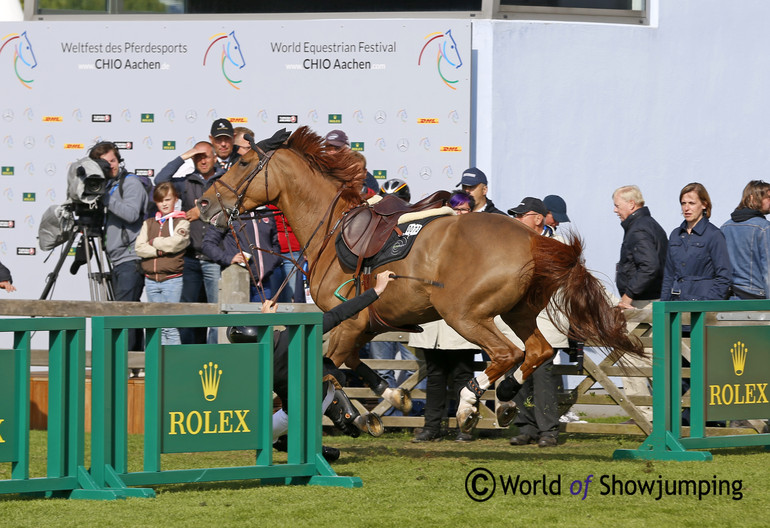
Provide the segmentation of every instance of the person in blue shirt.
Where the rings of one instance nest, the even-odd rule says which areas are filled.
[[[720,300],[728,298],[732,275],[732,269],[724,235],[717,227],[709,222],[712,207],[712,203],[708,193],[701,183],[689,183],[680,192],[679,199],[684,220],[681,225],[673,230],[670,234],[660,299],[664,301],[681,300]]]
[[[770,299],[770,222],[764,216],[770,212],[770,183],[759,180],[752,180],[744,189],[740,203],[731,215],[731,219],[724,223],[721,229],[726,239],[728,252],[733,271],[732,276],[732,299]]]

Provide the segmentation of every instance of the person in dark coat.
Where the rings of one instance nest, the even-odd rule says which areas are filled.
[[[635,184],[618,188],[613,194],[614,211],[620,219],[624,232],[619,261],[616,267],[616,282],[621,298],[619,305],[623,308],[642,308],[642,305],[633,305],[633,301],[643,301],[644,306],[651,301],[659,299],[668,244],[665,232],[656,220],[652,217],[639,188]]]
[[[5,289],[8,293],[16,291],[16,288],[13,286],[11,273],[9,269],[0,262],[0,289]]]
[[[282,406],[273,416],[273,431],[274,447],[285,451],[286,443],[284,436],[288,429],[289,341],[289,330],[274,332],[273,369],[273,389],[280,399]],[[377,300],[390,282],[396,278],[392,271],[386,270],[377,274],[374,287],[355,297],[336,306],[323,314],[322,332],[327,333],[344,321],[354,316]],[[343,391],[335,388],[334,383],[325,383],[326,393],[322,406],[325,413],[343,432],[354,437],[359,435],[354,421],[358,414]],[[257,333],[254,327],[232,327],[227,330],[230,342],[255,342]],[[324,379],[334,382],[329,377],[335,378],[340,386],[344,381],[344,376],[329,358],[324,357],[323,364]],[[322,454],[330,462],[339,458],[339,451],[324,445]],[[262,313],[275,313],[278,305],[269,301],[264,301],[262,309]]]
[[[624,232],[624,236],[616,269],[616,284],[621,297],[618,306],[624,309],[644,309],[654,301],[659,299],[668,245],[665,231],[651,215],[639,188],[634,185],[619,187],[612,195],[615,212],[620,219]],[[651,397],[651,380],[645,377],[635,376],[622,376],[622,384],[627,397]],[[624,367],[628,369],[638,369],[652,367],[652,357],[639,358],[630,356],[624,356]],[[652,421],[652,408],[648,406],[637,407],[648,421]]]
[[[681,190],[679,198],[683,215],[685,219],[680,226],[674,229],[670,235],[660,299],[664,301],[681,300],[720,300],[728,298],[732,275],[732,270],[725,238],[722,232],[709,221],[712,205],[708,192],[702,184],[695,182],[687,185]]]

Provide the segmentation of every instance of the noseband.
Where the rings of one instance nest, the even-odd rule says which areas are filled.
[[[264,168],[265,172],[265,193],[266,199],[265,204],[269,203],[268,174],[268,164],[276,150],[272,150],[266,153],[256,145],[252,146],[259,156],[259,161],[256,167],[235,188],[217,178],[213,183],[216,197],[223,212],[228,212],[228,224],[231,224],[238,215],[246,193],[250,185],[259,172]],[[218,184],[223,186],[233,194],[236,198],[233,208],[228,211],[223,205],[221,194],[217,186]]]

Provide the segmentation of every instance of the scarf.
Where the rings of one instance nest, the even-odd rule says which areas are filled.
[[[161,215],[161,212],[156,212],[155,219],[157,221],[162,225],[167,220],[170,218],[186,218],[186,213],[182,211],[173,211],[166,215]]]

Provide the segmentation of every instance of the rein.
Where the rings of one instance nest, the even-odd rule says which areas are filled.
[[[304,274],[309,279],[322,253],[327,246],[332,235],[341,222],[342,218],[338,219],[337,223],[331,228],[332,218],[331,214],[340,198],[342,193],[347,189],[345,184],[338,191],[321,220],[299,253],[296,260],[273,251],[257,247],[253,249],[276,255],[285,260],[290,260],[294,266],[293,270],[284,280],[273,296],[272,302],[274,302],[286,286],[297,270]],[[238,249],[242,252],[233,224],[234,220],[239,217],[239,211],[243,203],[246,192],[258,173],[264,169],[264,174],[266,203],[270,203],[269,196],[269,162],[276,150],[265,152],[250,139],[252,149],[256,151],[260,159],[256,167],[234,188],[225,182],[217,180],[213,182],[216,197],[223,212],[227,211],[223,204],[221,192],[217,188],[217,184],[222,185],[236,197],[236,201],[228,213],[228,224],[234,237]],[[316,259],[310,266],[307,273],[303,271],[299,265],[299,261],[305,253],[312,241],[328,217],[327,231]],[[250,267],[247,267],[252,280],[257,287],[261,287],[261,281],[256,281]],[[255,242],[259,243],[258,237]],[[262,291],[264,298],[264,289]]]
[[[231,223],[238,214],[247,190],[258,173],[264,168],[265,172],[266,203],[269,203],[268,184],[268,165],[273,155],[277,151],[273,150],[267,153],[263,151],[256,145],[252,145],[252,148],[257,149],[258,155],[262,154],[259,158],[259,162],[246,178],[238,184],[237,189],[219,179],[212,182],[221,210],[226,211],[222,202],[222,198],[221,194],[217,188],[217,184],[222,185],[236,197],[236,200],[233,207],[229,212],[228,223]]]

